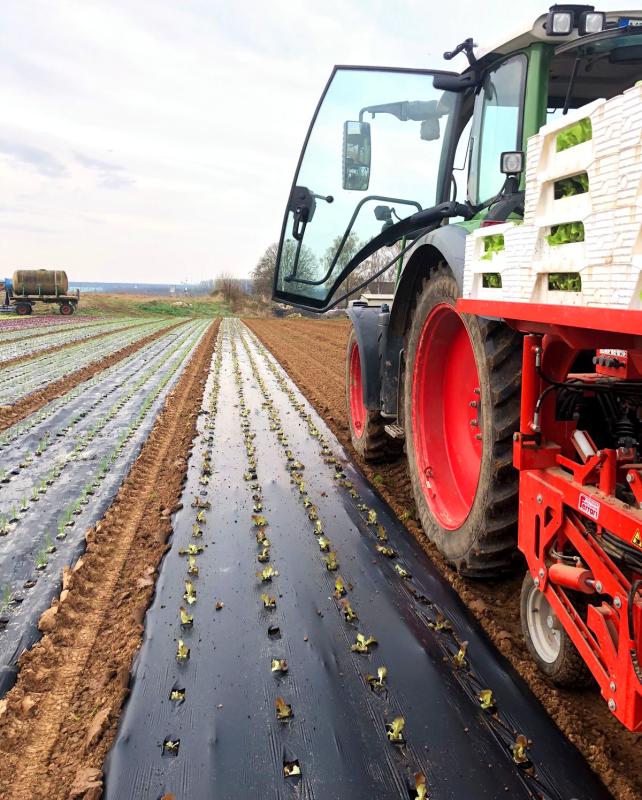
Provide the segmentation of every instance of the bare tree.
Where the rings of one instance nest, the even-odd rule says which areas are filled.
[[[239,293],[238,281],[228,272],[223,272],[216,278],[215,285],[215,290],[221,294],[227,303],[231,303],[238,297]]]
[[[272,295],[278,250],[278,243],[273,243],[266,250],[257,263],[252,274],[253,288],[255,294],[268,298]],[[283,280],[293,272],[298,247],[294,241],[287,239],[284,243],[283,251],[281,257],[281,267],[280,272],[281,284],[279,288],[283,288]],[[297,264],[297,276],[315,278],[315,271],[316,259],[309,249],[304,245],[299,249]]]

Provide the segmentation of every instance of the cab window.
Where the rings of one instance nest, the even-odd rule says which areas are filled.
[[[520,54],[505,61],[487,73],[475,105],[475,117],[473,125],[473,153],[470,172],[469,193],[471,201],[476,204],[487,201],[499,193],[503,183],[503,177],[500,171],[500,157],[502,152],[521,149],[521,127],[523,99],[527,62],[526,55]]]

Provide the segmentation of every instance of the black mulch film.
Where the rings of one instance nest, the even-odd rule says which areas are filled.
[[[242,323],[226,319],[221,326],[180,511],[175,515],[172,546],[165,556],[117,738],[107,760],[105,796],[109,800],[308,798],[344,800],[534,798],[546,800],[601,800],[610,796],[573,745],[568,742],[506,660],[495,650],[452,588],[348,459],[338,442],[275,361]]]

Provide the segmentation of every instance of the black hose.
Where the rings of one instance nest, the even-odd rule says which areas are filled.
[[[628,606],[627,611],[628,631],[629,639],[634,641],[634,631],[633,610],[635,597],[642,583],[642,579],[638,579],[633,582],[628,597]],[[642,668],[639,663],[637,649],[633,646],[630,651],[630,655],[634,671],[640,683],[642,683]]]

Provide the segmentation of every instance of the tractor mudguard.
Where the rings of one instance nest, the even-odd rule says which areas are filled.
[[[457,282],[460,292],[462,291],[465,254],[465,241],[469,230],[457,224],[450,224],[438,228],[418,238],[411,251],[396,289],[390,317],[390,333],[396,336],[403,336],[407,328],[414,297],[421,286],[423,279],[433,272],[440,262],[447,262]]]
[[[403,345],[403,339],[389,334],[389,323],[390,313],[385,306],[378,307],[353,305],[347,312],[352,322],[360,352],[364,404],[368,410],[381,411],[384,416],[396,417],[398,413],[399,369],[400,356]]]
[[[357,339],[361,363],[363,394],[363,400],[367,409],[375,411],[380,410],[380,386],[379,349],[380,331],[378,327],[378,322],[380,307],[354,305],[348,308],[347,313],[352,323]]]

